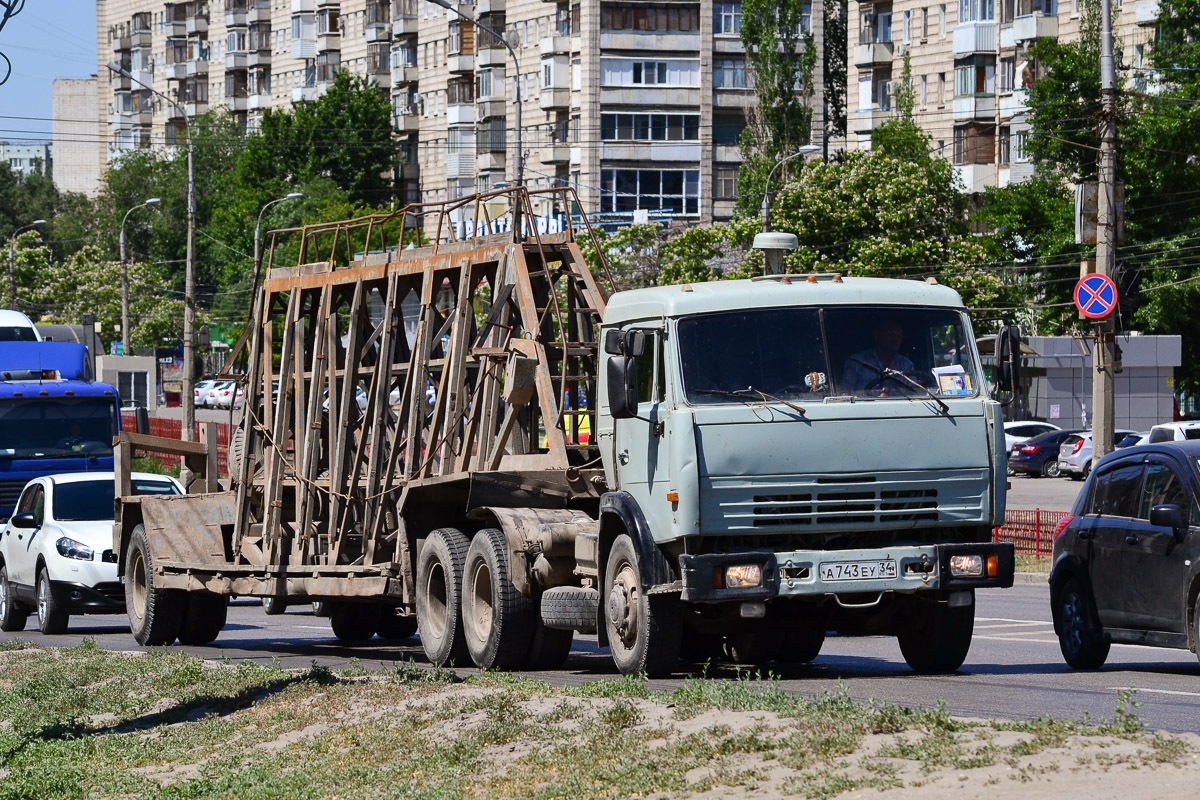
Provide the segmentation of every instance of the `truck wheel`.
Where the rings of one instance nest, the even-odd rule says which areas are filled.
[[[628,534],[621,534],[614,542],[606,565],[603,598],[606,605],[605,622],[614,662],[623,675],[644,673],[649,677],[660,677],[668,674],[676,667],[680,651],[682,620],[680,599],[673,595],[648,596],[641,591],[638,554]]]
[[[532,671],[545,671],[559,669],[569,656],[573,643],[574,631],[547,627],[540,619],[533,622],[533,634],[523,668]]]
[[[540,612],[541,622],[547,627],[554,629],[595,633],[599,594],[597,589],[571,586],[549,588],[542,594],[540,602]]]
[[[477,531],[467,552],[462,579],[462,619],[467,647],[474,663],[481,668],[514,669],[522,665],[528,653],[533,631],[534,614],[531,601],[517,589],[511,580],[507,541],[503,533],[495,528]]]
[[[329,615],[332,631],[339,641],[345,644],[355,644],[364,643],[373,638],[380,623],[380,604],[361,604],[341,602],[331,602]]]
[[[127,612],[133,636],[140,645],[147,646],[167,645],[174,641],[179,631],[186,598],[181,591],[156,588],[146,533],[143,524],[138,524],[133,530],[126,558],[125,579],[125,591]]]
[[[379,621],[376,627],[376,632],[381,638],[391,640],[401,640],[410,638],[417,632],[417,621],[415,616],[401,616],[397,614],[398,609],[394,606],[386,604],[381,604]]]
[[[36,583],[37,613],[39,628],[43,634],[54,635],[64,633],[67,629],[69,621],[69,613],[61,607],[54,595],[50,582],[47,569],[43,566],[39,569]]]
[[[784,635],[782,646],[778,658],[783,663],[799,664],[811,662],[818,656],[823,646],[826,636],[825,631],[791,630]]]
[[[726,652],[731,661],[737,664],[756,666],[765,666],[770,662],[777,659],[782,645],[781,636],[774,632],[744,632],[726,637]]]
[[[197,646],[209,644],[218,637],[227,620],[228,608],[228,597],[207,591],[194,591],[187,594],[178,636],[179,642],[184,645]]]
[[[18,604],[13,594],[9,580],[6,566],[0,566],[0,631],[9,632],[23,631],[26,626],[29,612]]]
[[[286,612],[288,604],[284,597],[274,596],[262,597],[262,606],[266,615],[280,615]]]
[[[971,646],[975,608],[973,590],[971,590],[971,602],[966,606],[952,607],[945,603],[913,598],[910,610],[911,618],[898,635],[899,646],[907,664],[915,671],[922,674],[947,674],[959,670]]]
[[[329,601],[312,601],[311,604],[313,615],[317,617],[329,617]]]
[[[1057,595],[1056,603],[1059,619],[1059,637],[1060,649],[1068,665],[1075,669],[1088,670],[1099,669],[1105,662],[1110,649],[1110,643],[1096,627],[1095,622],[1097,616],[1092,598],[1075,579],[1069,579]]]
[[[426,540],[417,559],[416,596],[418,627],[424,652],[433,664],[443,666],[453,663],[463,665],[467,663],[469,656],[463,631],[460,600],[464,561],[470,542],[461,531],[451,528],[434,530]]]

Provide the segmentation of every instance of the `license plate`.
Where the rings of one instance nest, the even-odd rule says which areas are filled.
[[[881,579],[895,578],[897,574],[897,563],[893,560],[883,560],[881,561],[866,561],[822,563],[819,568],[820,579],[824,582]]]

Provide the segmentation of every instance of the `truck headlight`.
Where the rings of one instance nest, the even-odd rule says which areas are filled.
[[[952,555],[949,561],[949,565],[951,576],[956,577],[979,577],[983,575],[983,557],[980,555]]]
[[[62,537],[57,540],[56,545],[57,550],[63,557],[80,560],[89,561],[93,560],[94,554],[92,549],[82,543],[67,537]]]
[[[762,569],[760,565],[739,565],[727,567],[725,571],[725,586],[729,588],[736,588],[757,587],[762,585]]]

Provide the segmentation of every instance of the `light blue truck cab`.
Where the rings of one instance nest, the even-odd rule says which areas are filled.
[[[970,321],[957,292],[931,282],[845,277],[821,274],[657,287],[618,293],[609,300],[604,317],[597,432],[610,492],[602,500],[602,513],[617,513],[651,536],[662,578],[673,584],[645,587],[650,595],[679,592],[679,624],[695,633],[719,635],[738,661],[809,660],[817,655],[827,632],[896,636],[908,665],[921,672],[953,672],[970,649],[976,588],[1013,585],[1013,546],[993,542],[992,529],[1003,520],[1006,482],[1000,405],[988,395]],[[608,617],[624,610],[609,597]]]
[[[8,520],[26,483],[33,478],[60,473],[113,470],[113,440],[120,430],[119,398],[117,390],[109,384],[93,381],[88,353],[83,344],[46,341],[0,341],[0,519]]]

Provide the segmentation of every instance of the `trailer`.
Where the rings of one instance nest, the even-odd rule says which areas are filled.
[[[120,472],[134,449],[187,449],[203,479],[179,497],[121,496],[113,530],[133,634],[140,644],[206,643],[220,635],[229,595],[326,602],[334,634],[346,643],[418,635],[431,662],[505,669],[554,669],[567,658],[575,632],[594,632],[624,673],[666,674],[695,643],[717,640],[737,660],[812,659],[829,631],[897,634],[908,663],[927,673],[958,669],[970,644],[976,587],[1012,585],[1012,546],[991,542],[990,528],[1003,512],[1004,451],[995,402],[987,398],[969,321],[955,293],[923,283],[823,277],[647,289],[613,295],[611,277],[590,272],[576,234],[601,251],[586,222],[557,234],[538,231],[536,210],[578,208],[573,190],[511,188],[400,212],[273,232],[267,273],[255,301],[246,359],[244,414],[230,447],[231,483],[217,486],[207,448],[125,435],[117,445]],[[839,393],[825,342],[805,343],[804,366],[747,355],[739,326],[778,318],[785,336],[805,332],[809,311],[852,332],[881,307],[915,327],[922,381],[880,373],[883,392]],[[804,464],[794,454],[863,431],[890,430],[909,448],[940,436],[949,449],[925,460],[826,456]],[[749,384],[711,377],[728,360],[762,363]]]

